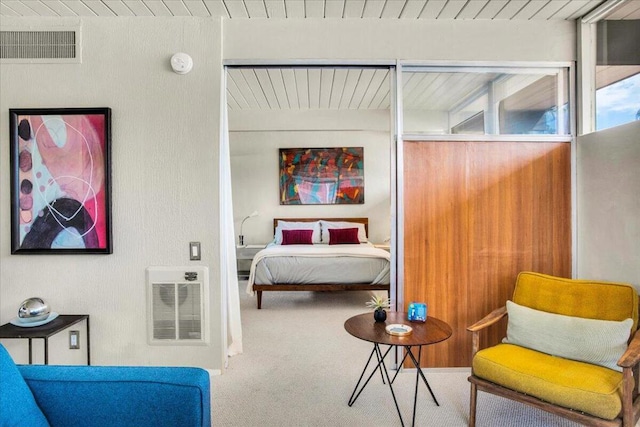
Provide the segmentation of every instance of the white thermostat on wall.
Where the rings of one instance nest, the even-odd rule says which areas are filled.
[[[189,72],[193,67],[193,61],[189,54],[179,52],[175,54],[171,57],[171,66],[174,72],[181,74],[185,74]]]

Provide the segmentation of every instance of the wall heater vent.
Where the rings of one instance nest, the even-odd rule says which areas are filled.
[[[204,267],[148,267],[147,271],[148,319],[148,343],[154,345],[192,344],[191,345],[205,344],[209,343],[208,312],[208,269]]]
[[[59,30],[6,30],[0,31],[0,60],[4,63],[81,63],[80,34],[80,29],[67,30]]]

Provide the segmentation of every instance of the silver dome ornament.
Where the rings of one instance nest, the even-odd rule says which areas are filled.
[[[41,298],[33,297],[34,298],[29,298],[22,302],[18,310],[18,317],[21,322],[35,322],[47,319],[51,312],[49,305]]]

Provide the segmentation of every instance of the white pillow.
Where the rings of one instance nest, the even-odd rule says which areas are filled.
[[[364,224],[360,223],[343,221],[330,221],[320,220],[322,231],[322,243],[329,243],[330,239],[329,230],[330,228],[335,229],[354,228],[358,228],[358,238],[361,243],[365,243],[368,241],[366,232]]]
[[[556,356],[603,366],[621,372],[622,368],[617,366],[617,362],[625,351],[633,322],[631,318],[621,321],[614,321],[591,319],[569,316],[545,312],[519,305],[508,300],[506,304],[508,315],[507,337],[502,342],[518,345]]]
[[[274,244],[281,245],[283,240],[282,231],[283,229],[290,230],[313,230],[312,237],[312,243],[317,244],[321,243],[321,230],[319,221],[311,222],[294,222],[278,220],[278,223],[275,232],[275,237]]]

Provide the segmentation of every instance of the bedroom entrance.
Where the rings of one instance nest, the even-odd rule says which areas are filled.
[[[274,219],[318,219],[367,220],[366,240],[386,254],[391,253],[392,219],[392,140],[395,132],[393,110],[395,98],[392,88],[393,68],[387,65],[310,65],[262,66],[233,64],[226,67],[226,103],[228,118],[231,188],[236,251],[239,256],[238,269],[246,273],[255,254],[274,240]],[[299,149],[353,152],[363,157],[362,182],[364,198],[360,200],[343,200],[337,203],[327,201],[296,203],[283,202],[280,183],[281,174],[279,157],[282,150],[294,151]],[[276,310],[279,306],[270,300],[274,298],[322,298],[325,293],[315,293],[281,292],[263,292],[263,309]],[[361,295],[354,309],[366,310],[365,303],[370,297],[367,291],[353,291]],[[243,235],[241,245],[238,236]]]

